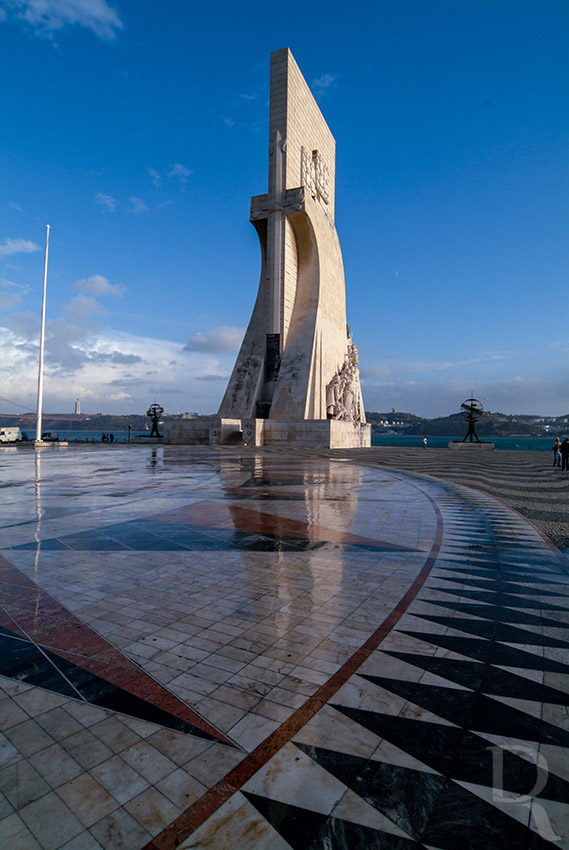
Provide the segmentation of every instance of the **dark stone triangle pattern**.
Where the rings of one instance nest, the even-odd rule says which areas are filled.
[[[439,798],[421,838],[424,844],[444,850],[511,850],[552,850],[556,845],[546,841],[512,816],[508,815],[451,780],[447,782]]]
[[[408,630],[401,630],[403,634],[408,635],[422,642],[427,642],[471,658],[491,664],[508,667],[517,667],[536,670],[569,674],[569,665],[512,647],[486,640]]]
[[[493,787],[495,774],[494,767],[493,746],[484,738],[463,729],[425,722],[400,716],[387,715],[341,705],[334,705],[335,709],[447,778]],[[502,750],[503,787],[506,791],[520,795],[526,795],[534,788],[536,781],[536,766],[508,750]],[[564,803],[569,802],[569,783],[550,773],[545,786],[538,796]]]
[[[47,653],[43,652],[32,642],[4,633],[0,638],[0,675],[9,678],[31,685],[38,686],[62,695],[77,698],[78,694],[56,666],[52,663]]]
[[[534,586],[528,587],[497,577],[493,579],[470,579],[470,573],[466,573],[464,577],[456,574],[461,571],[454,569],[453,576],[436,576],[438,579],[458,584],[471,586],[473,589],[486,590],[494,592],[501,591],[509,595],[531,595],[548,596],[568,598],[568,596],[557,592],[540,588],[536,588],[535,584],[538,580],[536,576],[527,579]]]
[[[569,732],[483,695],[468,691],[390,679],[362,674],[363,678],[463,728],[490,734],[518,738],[524,740],[565,747],[569,747]]]
[[[445,781],[441,776],[400,766],[362,758],[317,747],[297,743],[296,746],[394,823],[403,831],[418,840],[427,823],[430,814]]]
[[[562,705],[566,705],[569,699],[569,694],[507,671],[482,663],[392,651],[385,651],[386,654],[474,691],[494,695]]]
[[[449,602],[439,600],[425,599],[429,604],[454,612],[459,612],[492,621],[498,621],[502,623],[512,623],[520,625],[531,625],[563,629],[569,629],[569,623],[562,622],[547,618],[528,612],[506,607],[502,605],[484,605],[471,603]]]
[[[569,642],[558,639],[529,630],[520,629],[502,622],[438,616],[434,615],[414,614],[415,617],[453,629],[475,635],[488,640],[494,640],[502,642],[569,649]]]
[[[489,571],[487,576],[472,578],[472,572],[468,569],[463,571],[459,568],[437,566],[437,570],[448,570],[453,575],[435,575],[442,581],[448,581],[454,584],[467,584],[479,590],[501,591],[508,594],[525,596],[531,594],[537,593],[541,596],[564,596],[564,594],[557,593],[553,590],[544,590],[540,587],[536,589],[536,584],[557,584],[557,582],[547,581],[529,573],[527,577],[516,575],[515,580],[506,578],[500,574],[496,575],[497,570]],[[523,581],[531,587],[524,586]]]
[[[462,590],[451,587],[434,586],[429,589],[461,598],[470,599],[475,602],[479,602],[491,605],[501,605],[516,609],[528,609],[569,612],[567,608],[550,602],[541,602],[537,599],[527,598],[499,592],[483,591],[475,591],[466,589]]]
[[[289,804],[279,802],[248,792],[242,792],[245,797],[285,841],[295,850],[416,850],[425,846],[415,841],[409,840],[354,823]]]

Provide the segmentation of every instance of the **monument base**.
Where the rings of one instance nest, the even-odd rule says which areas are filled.
[[[262,442],[257,442],[256,445],[279,446],[293,446],[315,448],[360,448],[371,447],[371,425],[363,423],[330,419],[326,420],[281,421],[268,419],[263,421],[261,437]]]
[[[210,441],[210,428],[215,420],[213,418],[209,420],[179,419],[166,418],[164,421],[163,432],[163,442],[166,444],[180,444],[191,445],[202,444],[207,445]]]
[[[448,449],[454,450],[471,451],[469,450],[478,451],[494,451],[495,446],[493,442],[477,442],[475,441],[471,442],[453,441],[448,444]]]
[[[226,445],[240,443],[252,446],[292,446],[312,448],[365,448],[371,446],[371,424],[337,420],[312,420],[286,421],[266,419],[254,419],[246,420],[217,418],[212,420],[166,420],[164,424],[164,443],[175,444],[203,444]]]

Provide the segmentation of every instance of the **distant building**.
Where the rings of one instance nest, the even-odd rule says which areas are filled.
[[[81,414],[80,403],[79,399],[77,399],[75,403],[75,415],[79,415]]]

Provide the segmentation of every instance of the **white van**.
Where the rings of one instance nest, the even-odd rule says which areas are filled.
[[[41,439],[45,442],[52,442],[59,441],[59,437],[58,432],[51,431],[47,431],[42,433]]]
[[[17,442],[22,441],[22,433],[20,427],[0,427],[0,443]]]

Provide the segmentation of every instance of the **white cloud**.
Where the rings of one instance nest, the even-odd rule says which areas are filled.
[[[317,78],[312,81],[311,88],[315,96],[321,96],[326,93],[329,89],[335,85],[335,77],[332,75],[327,73],[318,78]]]
[[[46,323],[45,396],[44,409],[53,412],[72,410],[76,398],[90,399],[89,410],[111,412],[144,412],[155,396],[168,412],[196,410],[206,413],[217,410],[226,380],[233,364],[233,355],[215,355],[205,352],[183,351],[179,343],[168,340],[143,337],[114,331],[99,324],[101,305],[93,298],[81,292],[67,304],[61,316]],[[0,382],[5,397],[19,404],[33,408],[36,391],[39,329],[36,317],[29,313],[15,313],[0,328]]]
[[[22,297],[19,293],[13,292],[7,292],[0,290],[0,311],[8,310],[18,306],[22,303]]]
[[[29,287],[18,284],[4,278],[0,278],[0,311],[9,310],[19,306],[22,302],[22,296],[29,291]]]
[[[41,250],[39,246],[28,240],[21,239],[5,238],[2,244],[0,244],[0,256],[5,256],[20,253],[31,253]]]
[[[28,310],[13,314],[5,320],[8,327],[19,339],[29,341],[39,339],[40,327],[37,315]]]
[[[236,352],[240,347],[244,334],[244,328],[225,326],[222,326],[203,333],[199,332],[190,337],[183,351],[220,352]]]
[[[103,193],[98,193],[95,197],[95,201],[105,209],[110,212],[114,212],[119,204],[119,201],[111,196]]]
[[[123,23],[116,10],[108,6],[106,0],[7,0],[7,8],[16,12],[18,17],[31,26],[36,34],[51,38],[54,32],[62,29],[68,25],[82,26],[90,30],[101,39],[109,41],[114,39],[118,31],[123,28]]]
[[[126,291],[124,284],[112,284],[104,276],[95,274],[87,278],[78,280],[73,284],[74,288],[83,293],[89,295],[102,297],[107,296],[123,297]]]
[[[168,173],[168,177],[176,177],[183,185],[187,180],[187,178],[194,172],[180,163],[175,163],[171,169]]]
[[[131,196],[130,200],[132,207],[129,212],[137,214],[148,212],[148,207],[141,198],[135,196]]]
[[[9,205],[9,208],[22,213],[25,211],[23,209],[18,203],[14,202],[9,202],[8,207]]]
[[[75,325],[90,327],[94,321],[94,317],[98,315],[105,315],[105,308],[93,297],[82,293],[70,299],[63,309],[65,319]]]
[[[360,370],[362,379],[373,380],[393,375],[399,376],[401,380],[408,380],[405,376],[411,373],[415,375],[445,371],[449,371],[454,369],[461,370],[471,366],[487,363],[495,363],[516,358],[516,352],[510,351],[486,351],[474,356],[460,360],[422,361],[397,361],[390,357],[385,360],[374,363],[370,358],[365,358],[364,364]]]
[[[157,188],[161,188],[162,184],[162,178],[160,173],[154,169],[148,167],[148,174],[150,175],[153,185]]]
[[[29,292],[29,286],[16,283],[5,278],[0,278],[0,289],[4,289],[17,290],[23,293]]]

